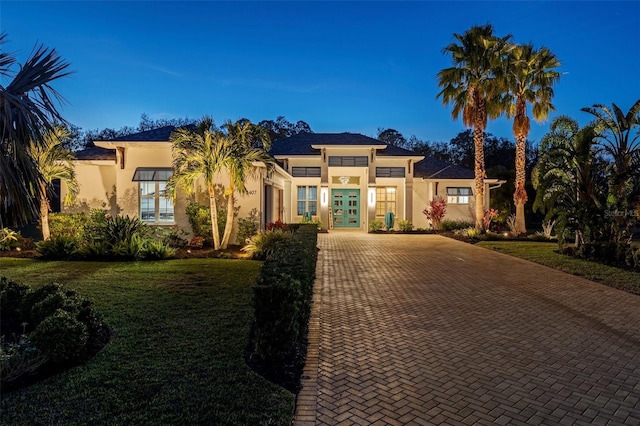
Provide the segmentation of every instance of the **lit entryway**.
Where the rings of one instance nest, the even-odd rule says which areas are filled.
[[[332,189],[332,219],[334,228],[360,228],[360,189]]]

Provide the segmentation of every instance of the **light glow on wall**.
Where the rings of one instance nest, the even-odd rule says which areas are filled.
[[[328,204],[328,188],[323,188],[325,187],[321,188],[321,205],[323,206],[327,206]]]
[[[369,188],[368,193],[369,191],[369,205],[373,207],[376,203],[376,189],[374,188]]]

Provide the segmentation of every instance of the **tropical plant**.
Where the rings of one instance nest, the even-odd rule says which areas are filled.
[[[607,228],[603,208],[606,203],[606,178],[603,172],[602,161],[598,156],[595,139],[597,135],[596,129],[591,125],[581,128],[575,120],[562,115],[553,120],[550,127],[551,131],[543,136],[540,147],[540,161],[536,167],[534,183],[537,193],[534,208],[546,212],[548,219],[557,216],[558,239],[561,245],[569,233],[574,233],[576,249],[586,241],[601,240]]]
[[[483,230],[488,231],[490,230],[491,224],[493,220],[497,217],[499,213],[498,210],[492,208],[490,209],[485,211],[483,217]]]
[[[277,248],[279,244],[291,242],[293,238],[293,234],[290,232],[279,230],[274,231],[268,231],[259,233],[251,238],[248,244],[241,249],[245,252],[253,259],[264,260]]]
[[[10,223],[25,224],[37,216],[41,196],[41,183],[43,179],[34,160],[29,153],[28,146],[32,140],[37,144],[43,141],[42,135],[53,128],[55,122],[64,122],[55,105],[63,99],[51,85],[56,80],[71,73],[67,70],[69,64],[62,59],[55,50],[41,45],[35,48],[24,64],[18,66],[18,71],[13,70],[18,65],[14,54],[5,50],[0,50],[0,78],[9,79],[8,84],[0,84],[0,226]],[[0,33],[0,46],[6,42],[7,33]]]
[[[516,236],[519,234],[517,226],[517,219],[515,214],[511,214],[506,220],[506,224],[509,229],[511,235]]]
[[[446,213],[447,208],[447,204],[445,199],[441,197],[437,196],[429,201],[429,206],[423,210],[423,213],[431,222],[434,230],[440,230],[441,222]]]
[[[20,232],[12,230],[8,228],[0,228],[0,251],[9,251],[13,249],[20,246],[20,241],[21,237]]]
[[[611,242],[619,242],[629,237],[629,230],[636,218],[631,214],[636,204],[640,199],[640,98],[632,106],[626,114],[614,103],[610,109],[606,106],[597,104],[590,108],[585,108],[581,110],[596,116],[595,126],[598,132],[596,140],[605,159],[609,162],[606,172],[608,178],[607,209],[611,222]]]
[[[560,63],[556,56],[546,47],[536,49],[532,44],[516,45],[509,52],[508,60],[504,62],[505,66],[501,71],[505,73],[500,76],[508,93],[506,100],[508,102],[507,115],[513,118],[513,132],[516,140],[515,175],[515,191],[513,197],[516,209],[516,234],[522,234],[527,233],[524,207],[528,197],[525,189],[526,175],[526,141],[530,128],[530,120],[526,110],[528,105],[532,105],[532,116],[535,121],[541,122],[547,119],[549,112],[556,110],[551,102],[554,94],[553,87],[559,79],[561,74],[554,69],[559,67]]]
[[[254,208],[249,213],[247,218],[238,218],[238,224],[237,243],[241,245],[246,243],[248,239],[249,239],[258,233],[260,228],[260,221],[258,209]]]
[[[35,162],[42,177],[40,184],[41,199],[40,204],[40,226],[44,240],[50,238],[49,218],[50,202],[48,195],[52,189],[53,181],[57,179],[66,184],[67,190],[64,203],[68,205],[74,201],[79,190],[79,186],[75,176],[74,166],[72,162],[75,157],[73,153],[65,147],[65,140],[71,136],[70,132],[64,127],[59,125],[43,133],[41,142],[31,141],[29,152]]]
[[[501,38],[494,35],[492,25],[472,26],[464,34],[453,34],[458,43],[451,43],[443,49],[443,53],[452,55],[453,67],[441,70],[437,76],[439,85],[442,89],[437,96],[445,104],[453,104],[452,117],[457,120],[461,115],[464,125],[473,128],[475,155],[474,154],[476,226],[478,230],[482,229],[484,206],[484,180],[486,176],[484,158],[484,134],[488,118],[496,118],[505,110],[501,101],[503,88],[497,78],[496,71],[502,65],[506,55],[513,46],[509,43],[511,35]]]
[[[408,232],[412,231],[414,227],[410,220],[399,220],[398,223],[399,230],[402,232]]]
[[[268,176],[275,166],[275,160],[268,154],[271,144],[271,140],[267,131],[263,128],[253,124],[248,120],[242,119],[233,123],[228,121],[222,126],[227,132],[226,136],[230,141],[232,148],[232,154],[224,164],[229,176],[229,186],[225,193],[227,197],[227,219],[221,245],[221,249],[226,249],[232,232],[235,207],[235,193],[242,195],[247,194],[246,182],[249,177],[257,176],[259,169],[256,163],[264,165]]]
[[[383,229],[385,225],[383,221],[378,219],[374,219],[376,220],[371,221],[369,225],[369,231],[371,232],[375,232],[379,231]]]

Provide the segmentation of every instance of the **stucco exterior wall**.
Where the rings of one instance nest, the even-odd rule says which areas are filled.
[[[118,210],[117,201],[117,187],[115,163],[112,161],[104,161],[84,162],[75,161],[74,166],[77,180],[79,183],[79,192],[74,203],[69,206],[61,206],[62,212],[88,212],[92,209],[104,209],[108,211],[112,214],[117,214]],[[61,200],[65,197],[68,192],[68,187],[63,181],[61,184]]]

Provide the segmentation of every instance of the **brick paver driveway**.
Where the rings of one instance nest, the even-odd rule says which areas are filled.
[[[350,233],[333,233],[320,236],[321,253],[310,337],[309,356],[298,401],[295,424],[299,425],[376,424],[640,424],[640,297],[534,264],[435,235],[374,235]]]

